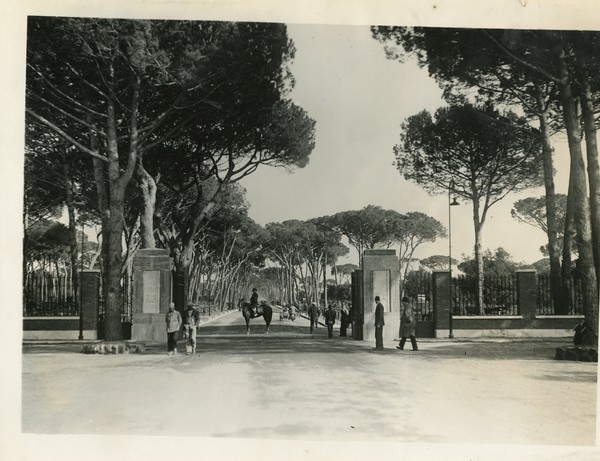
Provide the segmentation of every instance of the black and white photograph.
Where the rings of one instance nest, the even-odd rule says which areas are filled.
[[[353,460],[364,459],[535,460],[598,459],[598,330],[600,274],[600,166],[597,144],[600,107],[600,16],[592,1],[542,2],[495,0],[478,4],[457,0],[433,2],[340,0],[273,1],[131,0],[94,5],[79,0],[48,2],[8,2],[2,22],[2,216],[2,417],[0,421],[0,457],[9,460],[159,459],[176,456],[210,460]]]

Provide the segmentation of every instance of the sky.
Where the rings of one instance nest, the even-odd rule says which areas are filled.
[[[425,109],[432,113],[444,104],[439,87],[426,71],[409,58],[403,63],[386,59],[383,46],[371,37],[369,26],[343,25],[288,24],[288,33],[296,47],[296,55],[291,67],[296,83],[289,97],[306,110],[316,122],[316,145],[307,167],[291,171],[264,166],[243,181],[250,207],[250,216],[260,224],[296,219],[303,220],[347,210],[357,210],[371,204],[403,213],[417,211],[434,217],[447,228],[449,219],[447,194],[431,196],[415,183],[406,181],[394,165],[393,146],[399,142],[402,122],[408,117]],[[541,230],[515,220],[509,213],[515,201],[528,196],[543,196],[543,187],[511,195],[492,206],[483,231],[483,248],[492,250],[501,247],[508,251],[516,262],[532,263],[542,258],[539,247],[547,243],[545,234]],[[473,254],[474,236],[471,202],[462,201],[460,206],[452,207],[452,257],[459,259]],[[555,157],[557,192],[566,193],[568,177],[568,156],[562,139],[558,139]],[[421,244],[414,257],[421,258],[437,254],[448,255],[448,238]],[[339,262],[358,263],[358,254],[353,250]]]

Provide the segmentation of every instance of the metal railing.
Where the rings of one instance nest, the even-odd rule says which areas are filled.
[[[516,275],[502,275],[484,276],[483,291],[483,305],[478,309],[477,297],[478,295],[476,279],[472,277],[462,276],[457,277],[452,280],[453,285],[452,289],[453,299],[453,315],[494,315],[499,316],[518,315],[518,310],[516,286]]]
[[[562,311],[568,315],[583,315],[583,292],[580,279],[572,276],[566,283],[566,293],[564,293],[564,300],[567,305],[565,309],[557,309],[558,306],[555,306],[551,290],[551,282],[549,274],[538,274],[537,293],[537,304],[536,315],[557,315],[557,311]]]
[[[23,317],[44,316],[78,316],[78,310],[77,299],[73,287],[73,281],[71,277],[67,275],[57,275],[49,273],[37,272],[26,272],[23,289]]]
[[[432,286],[432,276],[430,273],[416,272],[409,275],[405,281],[403,295],[412,299],[414,307],[414,314],[417,322],[433,321],[433,305],[432,301],[433,297]]]

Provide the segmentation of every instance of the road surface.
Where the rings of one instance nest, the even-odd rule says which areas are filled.
[[[263,319],[251,320],[251,335],[245,335],[245,324],[239,312],[231,312],[200,327],[196,355],[167,356],[165,344],[150,345],[144,354],[116,355],[83,355],[80,344],[23,345],[22,429],[25,434],[98,434],[195,436],[219,438],[302,441],[444,443],[579,446],[595,445],[597,363],[553,361],[555,347],[566,345],[564,340],[477,341],[419,340],[421,351],[396,351],[393,333],[385,331],[385,351],[373,351],[374,344],[339,337],[338,324],[331,340],[322,325],[310,336],[308,320],[279,321],[279,311],[275,310],[269,334],[265,334]]]

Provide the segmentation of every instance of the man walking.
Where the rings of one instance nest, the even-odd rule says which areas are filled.
[[[317,307],[315,303],[312,303],[309,309],[310,329],[310,333],[313,334],[317,324],[318,320],[318,311]]]
[[[177,344],[178,334],[182,323],[182,319],[179,311],[175,310],[175,305],[171,302],[169,305],[169,309],[166,315],[166,325],[168,341],[168,354],[170,355],[177,354]]]
[[[375,296],[376,307],[375,310],[375,328],[376,350],[383,350],[383,327],[385,323],[384,320],[384,308],[380,301],[380,296]]]
[[[401,301],[402,303],[402,309],[400,325],[400,335],[401,339],[399,344],[398,349],[403,350],[407,337],[410,337],[413,351],[418,351],[417,341],[415,336],[416,324],[410,300],[408,297],[403,297]]]
[[[344,304],[340,312],[340,332],[339,336],[344,337],[348,336],[347,335],[347,328],[350,322],[349,321],[350,316],[349,313],[348,309]]]
[[[190,353],[194,354],[196,350],[196,341],[197,327],[199,324],[199,314],[197,310],[193,308],[193,303],[188,303],[187,310],[185,314],[184,333],[184,337],[187,339],[186,344],[186,352],[188,355]]]
[[[333,337],[333,326],[335,323],[336,316],[336,312],[332,309],[332,305],[330,303],[327,310],[324,315],[326,324],[328,331],[328,338],[332,339]]]

